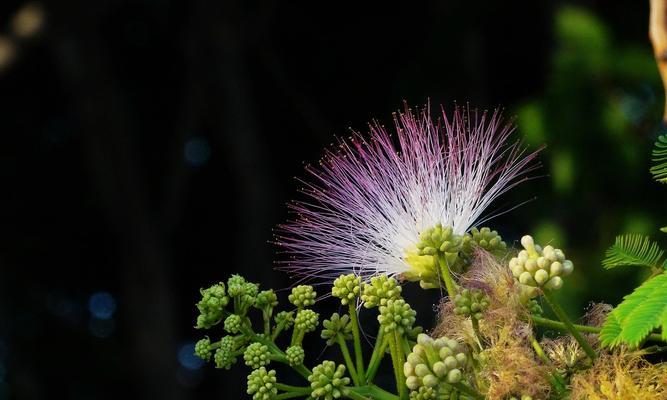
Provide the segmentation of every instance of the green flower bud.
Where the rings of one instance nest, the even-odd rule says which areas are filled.
[[[379,306],[380,315],[377,317],[382,329],[384,329],[385,333],[396,331],[401,334],[412,329],[412,327],[415,321],[416,313],[402,298],[397,300],[388,300],[385,306]]]
[[[437,393],[435,389],[431,387],[422,386],[415,390],[411,391],[410,396],[410,400],[434,400],[438,399]],[[448,397],[440,397],[443,398],[450,398]]]
[[[287,348],[285,352],[286,357],[290,366],[295,366],[303,364],[305,357],[305,353],[304,349],[300,346],[292,346]]]
[[[246,281],[242,276],[234,274],[228,279],[227,284],[229,296],[236,297],[245,294],[245,290],[244,292]]]
[[[255,307],[260,309],[273,308],[278,305],[278,301],[277,296],[273,290],[266,290],[258,293],[255,299]]]
[[[448,372],[447,377],[447,382],[451,384],[453,384],[457,383],[461,381],[462,375],[461,371],[458,369],[453,369]]]
[[[309,309],[303,309],[298,311],[295,320],[295,329],[305,332],[310,332],[314,331],[317,327],[319,323],[319,314]]]
[[[398,284],[397,280],[382,274],[371,278],[369,283],[363,283],[361,299],[364,303],[364,307],[369,308],[386,305],[387,300],[396,300],[400,298],[402,289]]]
[[[210,340],[207,336],[206,338],[201,339],[195,344],[195,348],[194,352],[196,356],[205,361],[209,361],[212,355],[212,352]]]
[[[309,285],[300,285],[293,288],[290,295],[288,296],[288,300],[294,305],[299,308],[303,308],[311,306],[315,303],[316,293],[313,287]]]
[[[259,285],[258,285],[254,283],[246,282],[243,286],[243,293],[244,295],[254,299],[258,294],[259,292]]]
[[[233,314],[231,314],[225,319],[224,324],[224,329],[229,333],[234,334],[238,333],[242,325],[242,319],[239,315]]]
[[[294,313],[290,311],[289,312],[285,311],[284,311],[277,313],[274,318],[277,325],[281,325],[286,329],[290,327],[291,327],[294,322]]]
[[[277,381],[276,376],[276,371],[274,370],[267,371],[263,366],[261,368],[253,370],[247,378],[247,393],[253,396],[253,400],[271,400],[277,396],[278,391],[275,385]]]
[[[526,302],[525,306],[526,308],[531,314],[539,316],[542,315],[543,311],[542,307],[540,305],[536,300],[532,299],[531,299]]]
[[[321,338],[326,340],[327,346],[331,346],[336,343],[338,334],[342,334],[345,341],[352,338],[352,327],[349,316],[346,314],[341,316],[337,313],[333,313],[330,320],[323,320],[323,326],[324,328],[321,333]]]
[[[197,318],[196,329],[207,329],[218,323],[222,318],[223,310],[229,302],[229,299],[225,291],[225,285],[221,282],[206,289],[200,289],[202,299],[196,304],[200,314]]]
[[[254,342],[247,347],[244,353],[245,364],[251,368],[256,369],[266,365],[270,363],[270,359],[271,353],[267,346],[262,344],[258,342]]]
[[[500,255],[504,254],[507,248],[506,243],[502,239],[498,232],[487,227],[483,227],[479,230],[474,226],[466,236],[470,240],[464,240],[463,253],[469,256],[473,253],[474,246],[477,246],[496,255]]]
[[[454,314],[465,316],[470,316],[476,319],[482,319],[484,311],[488,308],[490,301],[489,296],[480,289],[473,288],[475,289],[464,289],[454,297]]]
[[[350,379],[344,376],[346,370],[345,366],[341,365],[336,366],[333,361],[326,361],[313,368],[312,374],[308,378],[312,390],[311,397],[315,399],[333,400],[342,397],[344,386],[350,384]]]
[[[343,305],[347,305],[354,302],[357,297],[359,297],[361,290],[361,277],[357,276],[354,274],[350,274],[346,275],[342,275],[334,281],[332,289],[332,295],[335,297],[340,298]]]
[[[235,348],[235,341],[233,337],[229,336],[224,336],[220,342],[220,347],[216,351],[214,356],[214,360],[217,368],[230,369],[233,364],[236,363]]]
[[[439,380],[436,376],[429,374],[422,378],[422,383],[424,386],[431,387],[435,387],[439,384]]]

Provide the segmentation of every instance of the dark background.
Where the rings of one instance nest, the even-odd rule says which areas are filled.
[[[504,198],[500,205],[538,199],[491,223],[511,242],[527,232],[563,247],[578,268],[561,296],[574,316],[593,300],[615,303],[640,279],[634,272],[603,272],[600,266],[603,250],[622,232],[646,233],[661,239],[655,228],[665,225],[665,190],[649,180],[650,147],[658,133],[663,96],[647,37],[648,1],[507,2],[441,1],[403,3],[238,1],[55,1],[41,4],[9,0],[0,3],[0,40],[14,57],[0,57],[0,200],[0,398],[33,399],[43,398],[100,399],[141,396],[149,399],[240,398],[245,389],[245,368],[239,365],[232,373],[201,364],[192,355],[192,344],[203,335],[192,328],[199,289],[239,271],[264,287],[284,288],[291,284],[285,275],[272,270],[276,250],[270,242],[273,227],[287,218],[285,203],[296,196],[303,162],[316,161],[335,134],[346,135],[350,126],[362,130],[372,117],[387,122],[405,99],[413,105],[460,102],[486,109],[500,105],[520,124],[517,135],[530,146],[549,145],[541,157],[543,176]],[[432,323],[431,307],[439,295],[434,291],[415,303],[426,325]],[[33,32],[20,31],[25,20],[39,22]]]

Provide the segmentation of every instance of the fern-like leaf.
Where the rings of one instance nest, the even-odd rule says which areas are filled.
[[[599,335],[599,339],[603,347],[604,346],[611,346],[619,336],[622,330],[620,323],[617,318],[613,311],[608,314],[608,315]]]
[[[651,175],[652,173],[654,179],[662,183],[667,183],[667,135],[660,135],[655,143],[652,153],[654,165],[650,169]]]
[[[626,344],[633,348],[637,347],[654,329],[662,327],[662,339],[667,339],[667,274],[663,273],[644,283],[631,294],[624,297],[623,302],[616,307],[608,316],[602,329],[600,337],[603,346],[615,347],[621,344]]]
[[[606,252],[606,258],[601,262],[605,269],[610,269],[621,266],[634,266],[655,267],[664,253],[655,242],[653,242],[647,237],[639,235],[622,235],[616,237],[615,243]]]

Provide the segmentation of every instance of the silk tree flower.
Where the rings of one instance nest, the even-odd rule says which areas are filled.
[[[425,269],[417,248],[421,233],[435,226],[449,227],[454,234],[463,235],[476,223],[485,218],[484,212],[495,199],[526,179],[528,173],[537,167],[533,162],[537,152],[530,153],[518,142],[508,143],[514,125],[503,122],[500,110],[490,113],[456,107],[449,117],[444,111],[435,122],[430,113],[430,107],[415,111],[406,106],[404,112],[394,114],[395,134],[391,134],[384,126],[376,122],[369,125],[370,131],[367,136],[354,131],[348,139],[338,139],[337,145],[327,150],[318,164],[305,167],[311,178],[301,180],[306,199],[289,203],[293,219],[278,228],[275,241],[289,257],[278,263],[278,269],[286,270],[302,281],[329,283],[342,274],[354,273],[366,280],[373,276],[384,274],[410,280],[422,280]]]

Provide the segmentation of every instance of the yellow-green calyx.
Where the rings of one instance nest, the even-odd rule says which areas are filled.
[[[459,235],[454,232],[452,227],[444,227],[440,224],[437,225],[422,232],[418,242],[413,249],[407,249],[404,258],[410,269],[401,276],[405,279],[412,281],[419,281],[422,288],[440,288],[442,280],[447,283],[448,272],[463,273],[470,263],[474,253],[475,249],[482,249],[500,257],[505,254],[507,247],[498,232],[486,227],[479,229],[473,227],[468,234]]]
[[[406,251],[405,260],[410,266],[410,270],[403,274],[403,278],[412,281],[419,281],[422,288],[436,288],[441,287],[440,281],[443,267],[451,268],[460,262],[460,258],[459,254],[462,250],[463,236],[455,234],[451,227],[443,227],[440,223],[434,227],[426,230],[420,234],[420,242],[416,244],[415,249]]]

